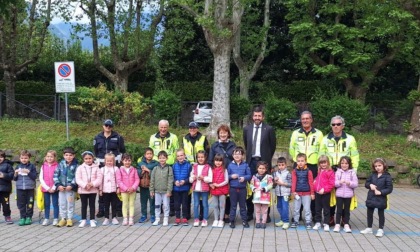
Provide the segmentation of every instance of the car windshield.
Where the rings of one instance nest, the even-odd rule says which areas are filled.
[[[210,102],[200,102],[199,104],[199,108],[202,109],[212,109],[212,103]]]

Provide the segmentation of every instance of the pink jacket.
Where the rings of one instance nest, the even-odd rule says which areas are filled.
[[[332,190],[335,186],[335,175],[333,170],[326,170],[320,169],[317,176],[314,180],[314,190],[316,193],[320,191],[323,187],[324,191],[324,193],[328,193],[332,191]]]
[[[106,166],[100,169],[103,175],[103,181],[101,185],[100,190],[102,190],[103,193],[112,193],[117,191],[118,184],[117,181],[117,173],[119,173],[119,168],[116,166],[112,167],[108,167]]]
[[[128,188],[132,188],[135,192],[136,191],[140,181],[137,171],[134,167],[130,166],[129,173],[126,172],[126,169],[123,165],[116,174],[117,178],[117,183],[120,189],[120,193],[121,191],[123,193],[128,191]]]
[[[53,179],[55,170],[59,164],[56,162],[51,165],[48,165],[47,161],[46,163],[45,161],[40,170],[40,174],[39,179],[41,184],[41,188],[42,192],[46,192],[51,188],[55,190],[56,188],[54,184],[54,180]]]
[[[352,198],[354,194],[354,190],[358,185],[358,179],[356,173],[351,169],[344,171],[341,169],[337,169],[335,176],[336,195],[336,197],[345,198]],[[350,183],[349,185],[340,183],[342,179],[346,182],[349,181]]]
[[[78,185],[78,193],[81,194],[87,194],[98,193],[99,189],[100,186],[101,188],[103,178],[102,177],[102,173],[98,165],[94,163],[90,166],[89,166],[84,163],[78,167],[76,171],[76,182]],[[89,189],[87,189],[87,185],[88,183],[92,183],[93,185],[94,186]]]

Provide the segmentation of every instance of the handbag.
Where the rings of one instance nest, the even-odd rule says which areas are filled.
[[[330,195],[330,207],[332,207],[336,205],[336,197],[335,188],[331,190]]]
[[[144,173],[140,179],[140,187],[147,188],[151,187],[150,186],[150,173],[148,172],[144,172]]]
[[[357,202],[357,198],[355,194],[351,199],[350,206],[350,211],[351,211],[357,208],[358,204]]]

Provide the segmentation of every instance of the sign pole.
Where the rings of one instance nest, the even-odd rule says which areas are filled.
[[[68,105],[68,93],[65,93],[65,107],[66,125],[66,129],[67,141],[69,141],[69,120]]]

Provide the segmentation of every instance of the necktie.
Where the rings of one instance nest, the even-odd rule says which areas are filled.
[[[255,125],[255,130],[253,138],[252,151],[252,156],[255,156],[256,149],[257,137],[258,137],[259,125],[257,125],[256,127]]]

